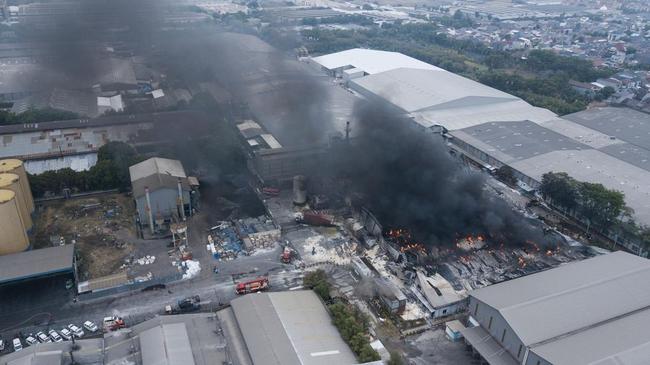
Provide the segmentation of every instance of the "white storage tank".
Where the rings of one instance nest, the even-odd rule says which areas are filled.
[[[29,243],[25,228],[22,220],[15,193],[10,190],[0,190],[0,255],[10,254],[24,251],[29,248]]]
[[[20,179],[20,183],[21,189],[24,195],[30,213],[33,213],[34,209],[34,203],[32,194],[26,171],[22,161],[17,159],[5,159],[0,161],[0,173],[12,173],[18,175]]]
[[[306,184],[305,177],[301,175],[298,175],[293,177],[293,203],[300,206],[305,205],[307,201],[307,197]]]
[[[0,173],[0,189],[4,189],[13,191],[16,195],[16,198],[23,222],[26,229],[28,231],[33,227],[33,223],[26,198],[23,193],[20,184],[20,179],[18,175],[11,173]]]

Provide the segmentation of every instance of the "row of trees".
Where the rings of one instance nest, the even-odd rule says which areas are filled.
[[[29,176],[32,192],[35,197],[42,197],[48,194],[59,194],[62,190],[67,188],[74,192],[93,191],[116,189],[126,192],[130,187],[130,178],[128,168],[131,165],[141,161],[141,158],[131,146],[122,142],[110,142],[100,148],[98,152],[98,160],[96,165],[86,171],[75,171],[69,168],[53,171],[48,171],[41,174]]]
[[[622,192],[608,189],[601,184],[577,181],[564,172],[557,173],[550,172],[543,175],[540,190],[545,199],[549,200],[555,205],[560,207],[572,215],[584,218],[591,225],[596,225],[602,232],[610,228],[625,216],[629,216],[631,211],[625,204],[625,197]]]
[[[357,308],[353,306],[339,302],[328,305],[328,309],[332,318],[332,322],[337,328],[341,336],[355,354],[359,362],[363,363],[380,360],[381,358],[377,352],[371,347],[367,335],[369,327],[369,322],[367,316]],[[326,273],[322,270],[316,270],[305,275],[303,282],[304,286],[312,289],[326,302],[331,301],[330,292],[331,286],[328,281]]]
[[[60,120],[67,120],[79,118],[79,115],[75,113],[51,108],[37,109],[31,108],[26,111],[18,114],[3,110],[0,110],[0,125],[22,124],[29,123],[37,123]]]

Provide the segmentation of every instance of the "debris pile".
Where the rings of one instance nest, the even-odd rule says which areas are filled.
[[[180,269],[184,272],[181,279],[185,280],[190,279],[195,277],[200,273],[201,269],[200,264],[198,261],[192,260],[185,260],[187,261],[182,261],[180,264]]]

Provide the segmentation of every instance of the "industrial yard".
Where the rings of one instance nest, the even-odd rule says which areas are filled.
[[[76,244],[80,258],[79,267],[80,277],[87,279],[113,274],[124,264],[125,260],[135,252],[134,241],[137,237],[135,233],[134,209],[131,198],[122,194],[114,193],[93,197],[59,201],[47,202],[40,206],[36,219],[34,230],[35,242],[38,242],[39,248],[72,243]]]
[[[609,155],[603,148],[617,145],[616,138],[589,130],[581,116],[565,119],[522,99],[402,53],[358,48],[317,56],[274,33],[277,25],[264,18],[243,22],[257,12],[223,15],[221,11],[241,11],[253,5],[208,2],[115,2],[114,6],[78,4],[73,1],[3,6],[13,23],[34,28],[12,35],[21,42],[0,44],[0,58],[14,61],[6,71],[12,78],[0,91],[8,113],[45,110],[66,119],[0,125],[0,175],[0,365],[46,362],[58,365],[128,364],[143,365],[201,365],[213,362],[234,365],[412,364],[587,365],[577,362],[545,361],[546,354],[563,358],[551,345],[592,333],[627,320],[638,338],[649,338],[632,319],[648,311],[648,260],[622,251],[596,222],[586,227],[541,192],[542,173],[577,158],[581,175],[592,171],[579,158]],[[260,12],[286,22],[305,17],[338,17],[336,10],[305,8],[282,15],[287,4],[276,4],[278,10]],[[634,342],[627,333],[626,344],[603,344],[604,355],[625,353]],[[647,206],[635,200],[622,215],[644,217]],[[646,172],[620,173],[635,185]],[[620,181],[595,167],[597,181]],[[625,186],[633,198],[644,194],[644,187]],[[575,196],[594,186],[575,184]],[[590,309],[583,322],[578,304]],[[30,74],[21,84],[16,69]]]

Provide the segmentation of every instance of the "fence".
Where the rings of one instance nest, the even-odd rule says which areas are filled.
[[[84,301],[91,300],[107,296],[130,292],[132,291],[141,290],[154,285],[164,285],[181,279],[182,275],[179,272],[174,274],[157,278],[143,282],[132,282],[111,288],[93,292],[80,294],[78,297],[78,301]]]

